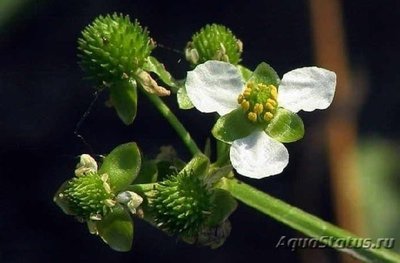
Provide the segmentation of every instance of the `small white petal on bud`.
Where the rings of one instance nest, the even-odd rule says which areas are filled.
[[[90,219],[93,221],[100,221],[102,218],[103,217],[99,214],[92,214],[91,216],[90,214]]]
[[[104,173],[106,174],[102,174],[101,177],[102,182],[103,180],[103,186],[106,192],[110,194],[111,192],[111,188],[108,182],[109,177],[108,174]]]
[[[107,207],[111,208],[115,206],[116,205],[116,201],[111,199],[106,199],[104,202]]]
[[[138,80],[141,85],[145,90],[147,92],[151,94],[155,94],[158,96],[166,96],[170,95],[170,91],[161,86],[160,87],[157,83],[151,76],[148,72],[144,71],[141,71],[137,74]]]
[[[237,40],[237,45],[240,53],[244,52],[243,51],[243,42],[241,40]]]
[[[98,168],[96,161],[89,155],[87,154],[82,154],[80,157],[80,161],[77,165],[75,171],[75,175],[78,177],[86,175],[88,173],[92,173],[97,172]]]
[[[132,214],[136,214],[136,210],[140,205],[143,201],[143,198],[139,195],[134,192],[130,191],[125,191],[120,193],[119,193],[116,198],[117,202],[124,204],[126,204]]]
[[[185,56],[188,61],[193,64],[197,64],[199,60],[199,54],[197,50],[198,49],[188,47],[188,48],[185,49]]]

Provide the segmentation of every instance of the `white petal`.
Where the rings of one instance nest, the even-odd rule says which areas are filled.
[[[289,159],[289,155],[287,150],[283,144],[275,140],[269,136],[263,131],[257,131],[246,137],[241,139],[235,140],[232,144],[230,151],[230,157],[232,165],[238,173],[248,177],[258,179],[281,173],[288,163]]]
[[[334,96],[336,84],[336,75],[334,72],[324,69],[316,67],[306,67],[293,70],[284,75],[278,89],[278,105],[296,113],[301,110],[308,111],[312,111],[316,109],[326,109],[331,103]]]
[[[228,63],[217,61],[208,61],[197,66],[193,71],[189,71],[187,75],[186,83],[185,83],[187,94],[193,104],[199,111],[207,113],[212,112],[217,112],[222,116],[238,107],[237,98],[244,86],[240,75],[236,67]]]

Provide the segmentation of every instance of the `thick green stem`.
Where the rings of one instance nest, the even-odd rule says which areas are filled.
[[[362,239],[350,233],[319,218],[286,203],[254,188],[242,182],[235,179],[230,179],[224,178],[221,187],[231,192],[234,197],[249,206],[301,232],[306,235],[315,239],[342,252],[348,253],[353,256],[368,262],[400,262],[400,255],[386,249],[379,247],[379,244],[374,244],[366,239]],[[349,246],[350,242],[355,242],[356,246],[350,247],[343,247],[343,243]],[[358,241],[367,241],[360,246]]]
[[[146,92],[143,92],[156,107],[159,111],[168,121],[178,134],[191,153],[194,155],[202,152],[201,151],[195,142],[182,124],[177,118],[174,114],[164,102],[158,96],[150,94]]]

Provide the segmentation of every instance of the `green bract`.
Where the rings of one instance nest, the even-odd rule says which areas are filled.
[[[137,107],[137,86],[136,81],[132,80],[124,79],[123,80],[119,80],[112,83],[109,88],[110,94],[110,100],[111,104],[115,109],[118,115],[123,122],[127,125],[131,124],[136,117]]]
[[[113,192],[119,192],[123,190],[134,181],[140,170],[141,162],[140,152],[136,144],[137,143],[126,143],[128,144],[123,144],[117,147],[104,159],[103,163],[99,169],[99,174],[105,173],[109,174],[110,185]]]
[[[271,137],[279,141],[284,143],[288,143],[296,141],[304,137],[304,125],[301,118],[297,114],[283,108],[279,108],[276,115],[272,120],[265,130]]]
[[[210,24],[200,29],[200,31],[193,35],[191,42],[188,43],[185,50],[186,58],[192,65],[195,65],[203,63],[209,60],[218,60],[228,62],[235,65],[240,62],[243,45],[241,41],[237,39],[229,29],[224,26],[216,24]]]
[[[54,200],[66,214],[76,216],[82,220],[87,222],[91,232],[100,235],[102,239],[114,249],[120,251],[126,251],[130,249],[133,237],[133,223],[128,212],[134,210],[140,203],[140,197],[135,196],[136,200],[135,207],[129,207],[129,200],[119,201],[121,194],[132,182],[138,174],[141,163],[140,153],[135,143],[127,143],[117,147],[108,155],[104,159],[103,163],[98,171],[95,161],[89,155],[82,155],[81,160],[75,172],[76,176],[62,185],[55,195]]]

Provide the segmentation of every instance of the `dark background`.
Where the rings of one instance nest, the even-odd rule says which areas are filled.
[[[280,236],[297,237],[298,233],[243,205],[231,216],[232,232],[224,246],[216,250],[191,246],[176,240],[143,222],[136,221],[133,251],[126,253],[114,252],[97,237],[90,235],[84,225],[65,215],[52,201],[53,195],[62,182],[71,178],[79,153],[105,154],[117,145],[132,140],[137,141],[146,156],[154,156],[161,145],[172,144],[187,161],[190,156],[173,131],[143,97],[139,98],[138,118],[132,126],[125,127],[112,110],[104,107],[106,93],[100,96],[79,131],[86,138],[87,144],[74,135],[74,128],[93,99],[92,83],[82,80],[83,75],[77,64],[76,41],[82,29],[98,15],[118,11],[137,19],[150,30],[151,36],[166,48],[159,47],[154,53],[176,77],[184,77],[187,67],[182,54],[173,50],[181,51],[194,32],[206,24],[214,22],[223,24],[230,28],[244,43],[243,64],[253,69],[262,60],[272,65],[280,75],[294,68],[314,64],[308,6],[307,1],[177,1],[110,1],[98,0],[33,1],[21,10],[0,30],[0,258],[0,262],[187,262],[242,262],[256,260],[263,262],[337,262],[337,253],[331,250],[313,251],[308,258],[302,250],[293,252],[288,249],[275,249]],[[364,72],[365,82],[369,90],[359,120],[360,134],[374,133],[394,139],[398,139],[399,89],[400,76],[398,72],[399,46],[397,21],[400,10],[399,1],[372,1],[354,0],[343,2],[346,35],[352,69]],[[288,146],[292,161],[281,175],[261,180],[244,180],[275,196],[333,222],[326,157],[308,152],[306,139]],[[208,117],[192,110],[178,114],[202,146],[214,121]],[[326,115],[322,111],[303,115],[306,126],[323,119]],[[296,167],[304,164],[304,158],[316,167],[309,168],[314,174],[300,174]],[[170,106],[177,107],[171,97]]]

